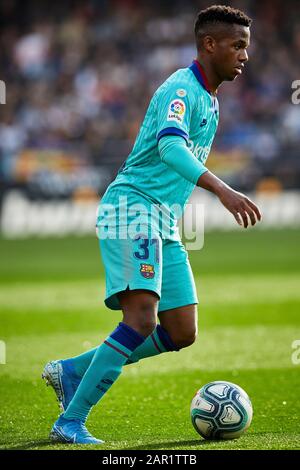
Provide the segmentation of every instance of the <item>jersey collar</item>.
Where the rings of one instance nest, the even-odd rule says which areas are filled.
[[[194,60],[192,64],[189,68],[190,68],[201,85],[209,94],[212,94],[209,84],[209,83],[203,68],[199,62],[198,60]]]

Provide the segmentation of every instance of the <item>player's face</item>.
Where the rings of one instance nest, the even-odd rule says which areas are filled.
[[[250,43],[250,31],[249,27],[238,25],[234,25],[234,27],[229,29],[228,37],[223,38],[217,41],[216,47],[214,53],[214,64],[216,72],[222,81],[232,81],[239,75],[242,73],[244,65],[248,60],[247,48]]]

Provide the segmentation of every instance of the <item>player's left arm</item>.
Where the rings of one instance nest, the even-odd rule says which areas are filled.
[[[199,179],[204,173],[208,171],[201,161],[197,159],[189,149],[186,142],[182,137],[174,135],[168,135],[163,137],[159,140],[158,147],[161,159],[161,160],[175,171],[181,176],[195,185],[196,185]]]
[[[165,90],[157,95],[157,132],[158,148],[162,161],[168,165],[184,178],[196,185],[212,192],[217,195],[222,204],[233,214],[238,224],[242,225],[246,228],[250,219],[252,225],[262,218],[259,208],[246,196],[234,190],[208,170],[193,154],[187,146],[189,135],[192,116],[194,111],[198,113],[197,106],[197,101],[191,91],[184,88],[184,84],[166,84]]]
[[[198,101],[193,91],[183,82],[178,81],[174,82],[166,82],[164,87],[158,90],[156,97],[157,109],[157,137],[159,153],[162,161],[169,166],[185,179],[196,185],[199,178],[207,170],[203,164],[193,154],[188,147],[191,122],[193,113],[199,114],[198,105]]]
[[[236,191],[212,173],[209,170],[198,177],[197,186],[201,187],[215,194],[226,209],[232,213],[239,225],[243,225],[246,229],[248,226],[248,216],[253,226],[262,218],[260,210],[256,204],[249,198],[243,194]]]
[[[243,194],[236,191],[221,180],[207,169],[202,162],[197,159],[189,149],[185,141],[181,136],[168,135],[161,138],[158,145],[159,150],[162,161],[169,166],[181,176],[192,183],[207,190],[216,194],[220,201],[234,216],[238,224],[247,228],[249,220],[250,219],[252,225],[261,220],[261,213],[256,204]]]

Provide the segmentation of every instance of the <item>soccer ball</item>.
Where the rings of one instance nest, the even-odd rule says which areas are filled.
[[[234,439],[239,437],[250,425],[253,413],[251,402],[246,392],[240,387],[232,383],[223,381],[215,381],[205,385],[197,392],[192,400],[190,412],[193,425],[197,432],[206,439]]]

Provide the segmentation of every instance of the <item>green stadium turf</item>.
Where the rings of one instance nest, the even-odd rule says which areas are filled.
[[[194,345],[178,353],[165,354],[127,367],[119,380],[90,415],[88,427],[93,434],[106,441],[104,445],[91,448],[96,449],[278,449],[300,449],[300,366],[292,363],[292,342],[300,337],[300,250],[300,232],[295,230],[285,231],[261,231],[256,229],[229,233],[207,233],[203,250],[189,253],[196,280],[199,297],[199,337]],[[48,441],[48,433],[59,412],[52,389],[46,388],[40,377],[45,361],[77,354],[99,343],[114,327],[121,317],[119,312],[112,312],[103,307],[104,279],[96,240],[92,238],[59,239],[0,240],[0,340],[5,341],[7,349],[7,364],[0,366],[0,449],[69,449],[75,446],[54,445]],[[196,390],[206,383],[214,380],[226,380],[237,383],[245,389],[253,400],[254,416],[250,429],[239,440],[207,442],[198,436],[191,424],[189,414],[190,401]]]

